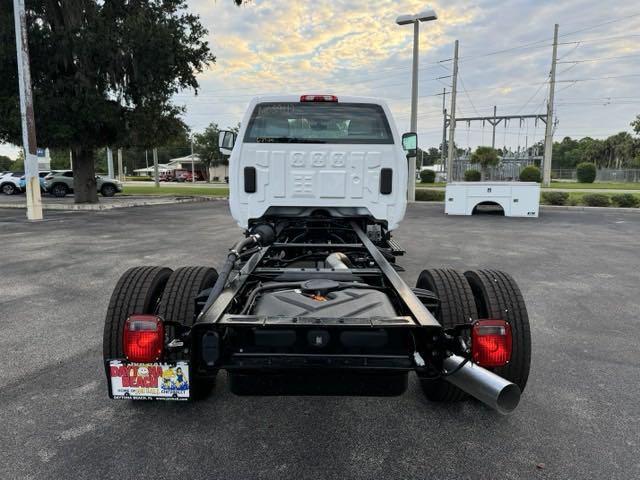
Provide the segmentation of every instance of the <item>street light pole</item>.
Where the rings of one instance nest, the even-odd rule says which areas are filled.
[[[417,112],[418,102],[419,54],[419,23],[438,19],[434,10],[428,9],[418,14],[412,15],[402,15],[396,18],[397,25],[404,25],[413,24],[414,28],[413,51],[412,74],[411,99],[410,128],[411,132],[417,133]],[[416,177],[416,156],[408,158],[408,202],[415,202]]]
[[[411,132],[417,132],[418,82],[419,76],[419,72],[418,68],[419,64],[419,22],[415,20],[414,25],[413,56],[411,98],[411,106],[410,129]],[[409,165],[408,170],[409,181],[408,186],[408,202],[415,202],[416,178],[416,164],[417,156],[408,158]]]

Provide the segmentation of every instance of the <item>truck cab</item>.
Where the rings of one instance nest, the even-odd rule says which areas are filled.
[[[365,216],[383,224],[389,230],[395,229],[404,216],[407,200],[407,154],[416,154],[416,133],[399,135],[388,105],[380,99],[326,95],[279,95],[254,98],[248,106],[237,135],[229,130],[220,132],[219,145],[223,154],[230,155],[230,207],[232,215],[241,227],[248,228],[252,222],[265,216],[308,216],[319,209],[336,217],[352,217]]]

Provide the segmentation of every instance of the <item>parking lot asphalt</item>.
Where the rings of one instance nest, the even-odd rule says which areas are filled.
[[[229,215],[225,201],[93,212],[47,212],[45,222],[28,223],[20,210],[0,210],[0,241],[4,250],[0,266],[0,440],[0,478],[74,478],[369,479],[629,479],[640,478],[640,261],[640,217],[617,212],[547,212],[539,220],[496,217],[444,217],[441,205],[412,205],[395,238],[408,250],[399,263],[408,269],[402,276],[412,285],[423,267],[451,266],[459,269],[489,267],[509,271],[520,284],[528,306],[532,327],[533,354],[530,380],[517,411],[504,417],[473,401],[444,405],[427,402],[412,375],[407,393],[398,397],[239,397],[229,393],[226,376],[222,374],[214,395],[206,401],[190,403],[134,403],[109,400],[101,361],[102,323],[111,291],[121,273],[133,265],[155,264],[173,267],[194,264],[220,265],[228,248],[242,234]]]

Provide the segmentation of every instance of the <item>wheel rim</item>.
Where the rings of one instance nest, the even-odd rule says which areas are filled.
[[[2,190],[4,194],[9,195],[13,194],[14,189],[12,185],[7,185],[3,186]]]

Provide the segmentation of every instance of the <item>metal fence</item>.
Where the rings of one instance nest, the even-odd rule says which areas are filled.
[[[598,169],[596,175],[596,181],[603,182],[626,182],[630,183],[635,182],[640,182],[640,169]],[[554,169],[551,173],[551,179],[577,181],[576,169]]]
[[[492,181],[518,181],[521,170],[527,166],[532,165],[539,166],[539,162],[534,158],[522,158],[520,159],[503,159],[499,165],[494,167],[488,167],[485,171],[485,180]],[[468,170],[476,170],[481,171],[480,165],[473,164],[463,157],[454,162],[453,169],[453,181],[464,181],[464,173]]]

